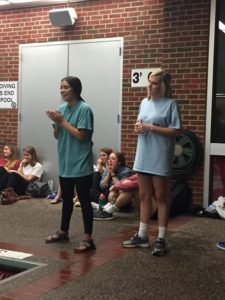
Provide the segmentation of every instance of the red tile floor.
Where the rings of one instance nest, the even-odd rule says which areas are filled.
[[[72,265],[59,270],[58,271],[26,285],[16,289],[0,297],[0,300],[31,300],[36,299],[52,290],[62,286],[67,283],[74,280],[97,267],[117,258],[126,252],[131,250],[122,247],[121,242],[132,236],[137,231],[137,227],[132,227],[124,231],[120,232],[112,237],[103,241],[97,242],[97,249],[87,253],[79,254],[75,254],[72,252],[59,251],[59,252],[43,249],[31,247],[27,247],[5,243],[0,243],[0,248],[15,251],[27,252],[37,255],[63,259],[70,261]],[[169,231],[172,231],[181,225],[193,219],[192,217],[186,216],[181,216],[170,220],[169,225]],[[157,231],[157,226],[152,224],[149,234],[152,240],[156,237]]]

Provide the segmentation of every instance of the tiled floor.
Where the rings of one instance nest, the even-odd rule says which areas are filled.
[[[37,299],[42,295],[46,294],[52,290],[62,286],[69,282],[74,280],[88,272],[108,262],[117,258],[126,252],[131,250],[122,247],[121,242],[134,234],[138,227],[132,227],[127,230],[122,231],[110,238],[100,242],[97,245],[97,250],[92,250],[91,252],[80,254],[74,254],[73,252],[59,251],[59,252],[42,248],[27,247],[5,243],[0,243],[0,248],[14,251],[18,251],[32,253],[36,255],[44,256],[54,258],[58,258],[66,260],[70,262],[70,266],[61,269],[51,274],[6,294],[0,298],[0,300],[28,300]],[[170,220],[169,226],[169,230],[172,231],[182,224],[191,220],[193,217],[183,216]],[[149,233],[151,240],[155,238],[157,233],[157,229],[156,225],[152,225]]]

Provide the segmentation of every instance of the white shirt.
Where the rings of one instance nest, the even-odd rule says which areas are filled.
[[[43,169],[42,165],[38,162],[33,166],[32,166],[29,164],[23,167],[22,168],[23,174],[27,176],[33,175],[34,176],[40,179],[43,173]]]

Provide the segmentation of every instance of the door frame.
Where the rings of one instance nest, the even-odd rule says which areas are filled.
[[[209,41],[208,67],[207,90],[206,116],[206,122],[205,141],[204,164],[204,174],[203,197],[203,207],[207,207],[209,203],[210,191],[210,157],[213,155],[224,155],[225,151],[225,144],[211,143],[211,120],[212,112],[213,90],[213,85],[214,63],[215,38],[216,22],[216,0],[211,0],[210,15]]]

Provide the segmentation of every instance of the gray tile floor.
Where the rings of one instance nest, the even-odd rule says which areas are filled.
[[[83,299],[87,300],[100,299],[124,300],[129,299],[193,299],[225,299],[225,252],[219,250],[214,246],[218,240],[225,238],[225,220],[194,217],[187,221],[184,216],[171,220],[168,241],[169,253],[164,258],[152,257],[150,249],[122,249],[117,239],[126,237],[125,231],[135,232],[138,221],[138,214],[117,213],[115,220],[102,222],[94,221],[94,236],[97,246],[96,257],[80,257],[72,252],[73,245],[82,237],[83,229],[80,208],[76,208],[72,217],[70,234],[71,238],[69,243],[57,244],[44,244],[44,237],[58,229],[60,223],[61,209],[61,204],[50,205],[48,199],[31,199],[29,200],[22,200],[10,206],[0,206],[0,248],[34,254],[29,260],[46,264],[44,267],[4,283],[0,285],[0,299],[6,300],[19,299],[57,299]],[[35,291],[41,278],[46,278],[46,283],[52,275],[63,269],[69,269],[71,265],[76,279],[58,283],[46,293]],[[89,272],[85,272],[79,276],[76,272],[76,263],[81,269],[81,264],[85,261],[94,263],[108,255],[109,259],[100,264],[90,268]],[[21,290],[28,285],[33,288],[34,295],[27,293],[22,295]],[[150,230],[150,238],[154,239],[154,235]],[[112,256],[114,250],[116,255]]]

